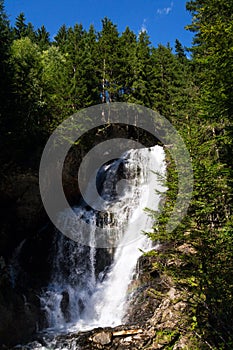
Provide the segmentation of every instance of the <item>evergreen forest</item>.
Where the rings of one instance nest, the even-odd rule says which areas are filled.
[[[136,34],[128,27],[121,34],[110,18],[103,18],[101,31],[97,32],[93,25],[87,30],[80,24],[70,27],[62,25],[53,39],[45,27],[34,28],[33,23],[28,22],[23,13],[19,14],[13,27],[4,8],[4,0],[0,0],[0,134],[1,160],[0,175],[3,179],[11,172],[30,168],[37,174],[41,154],[47,140],[56,127],[65,119],[81,109],[101,103],[126,102],[140,104],[158,112],[170,121],[182,137],[190,154],[194,175],[194,190],[188,213],[177,228],[171,233],[166,233],[165,226],[174,205],[177,193],[177,174],[175,165],[168,152],[168,175],[165,183],[168,188],[164,210],[150,234],[151,239],[169,244],[169,250],[160,261],[161,266],[177,283],[190,293],[188,323],[198,345],[192,349],[233,349],[233,215],[232,211],[233,177],[232,161],[233,139],[233,0],[191,0],[185,5],[192,16],[192,20],[185,29],[194,33],[193,47],[187,48],[177,39],[175,43],[153,47],[146,31]],[[184,243],[193,249],[196,254],[180,254],[179,259],[184,260],[186,268],[166,264],[167,257],[173,258],[173,248]]]

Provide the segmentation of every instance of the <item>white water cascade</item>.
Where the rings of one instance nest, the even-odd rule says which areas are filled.
[[[102,167],[99,172],[100,192],[103,199],[109,201],[104,216],[84,204],[73,209],[79,219],[79,226],[74,227],[67,217],[66,210],[59,217],[71,230],[75,230],[76,237],[83,237],[82,223],[88,222],[90,229],[90,238],[89,247],[79,244],[61,234],[57,235],[54,245],[52,275],[51,282],[41,297],[41,304],[47,320],[46,328],[57,333],[69,330],[86,330],[98,327],[121,325],[127,306],[127,290],[134,274],[138,259],[143,252],[151,249],[152,243],[141,231],[150,231],[153,225],[153,220],[144,210],[145,206],[157,211],[161,197],[154,190],[162,191],[166,190],[159,181],[157,172],[164,175],[165,171],[164,152],[161,146],[128,151],[122,155],[121,159],[116,160]],[[95,234],[98,224],[113,230],[118,242],[116,248],[95,248]],[[109,214],[114,206],[114,215]]]

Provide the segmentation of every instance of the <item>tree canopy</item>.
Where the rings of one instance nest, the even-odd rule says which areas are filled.
[[[0,137],[4,162],[9,161],[15,149],[14,162],[22,161],[27,153],[28,146],[35,148],[42,147],[50,134],[64,119],[83,108],[100,103],[110,103],[116,101],[126,101],[144,105],[164,115],[177,129],[185,141],[192,160],[195,180],[193,196],[188,214],[174,232],[168,234],[165,229],[166,223],[176,200],[177,190],[177,174],[174,162],[167,149],[167,173],[166,183],[168,190],[166,194],[164,211],[155,224],[154,232],[150,234],[151,238],[163,242],[171,242],[173,246],[184,243],[192,246],[196,252],[195,256],[187,257],[190,268],[170,272],[194,294],[190,309],[193,333],[197,335],[203,348],[222,349],[233,349],[233,283],[232,276],[233,264],[232,175],[233,63],[233,2],[217,0],[193,0],[187,2],[187,10],[192,14],[192,22],[186,28],[195,34],[193,44],[190,50],[192,58],[187,58],[186,50],[177,37],[173,47],[160,45],[152,47],[148,33],[142,32],[137,36],[128,26],[122,34],[110,19],[104,18],[99,33],[92,25],[87,31],[80,23],[70,27],[62,25],[52,41],[45,26],[35,29],[32,23],[28,23],[23,13],[18,15],[13,29],[10,25],[4,6],[4,1],[0,0]]]

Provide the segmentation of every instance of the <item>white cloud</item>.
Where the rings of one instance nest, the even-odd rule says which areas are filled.
[[[147,32],[146,22],[146,18],[145,20],[144,18],[143,23],[141,26],[141,29],[139,30],[139,34]]]
[[[172,11],[174,4],[172,1],[169,7],[166,7],[157,9],[157,14],[160,15],[167,15]]]

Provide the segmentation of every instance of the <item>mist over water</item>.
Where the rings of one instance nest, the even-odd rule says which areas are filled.
[[[101,196],[106,202],[105,211],[101,213],[91,208],[84,202],[74,209],[77,219],[75,223],[70,220],[66,211],[60,213],[59,219],[72,233],[76,237],[74,241],[58,233],[55,238],[54,245],[51,282],[41,296],[41,307],[46,317],[45,328],[56,333],[73,330],[85,330],[99,327],[120,325],[127,309],[127,297],[128,287],[133,277],[138,259],[143,252],[151,249],[152,243],[141,231],[150,231],[153,225],[153,219],[144,210],[145,206],[157,211],[161,195],[155,193],[155,190],[165,191],[158,178],[157,172],[165,174],[164,152],[162,147],[156,146],[149,148],[131,150],[123,154],[121,158],[104,165],[100,169],[97,178],[97,187]],[[96,243],[99,227],[104,228],[109,248],[96,248]],[[82,235],[86,233],[83,227],[87,222],[89,226],[89,246],[85,246],[78,243],[79,239],[83,242]],[[114,236],[114,247],[110,244]]]

